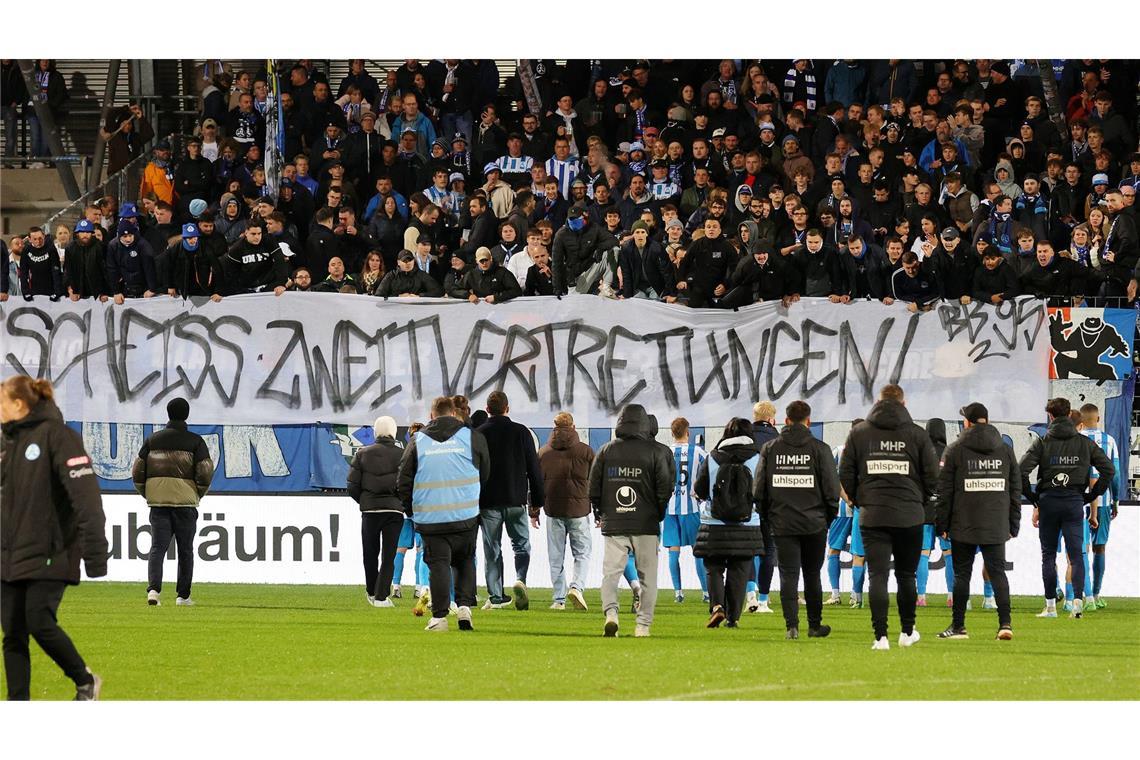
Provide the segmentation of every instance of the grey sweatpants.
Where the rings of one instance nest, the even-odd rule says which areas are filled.
[[[641,585],[641,601],[637,617],[637,624],[647,626],[652,624],[657,595],[658,550],[658,537],[654,535],[615,535],[604,537],[603,578],[601,588],[603,612],[618,611],[618,585],[627,564],[629,552],[633,552],[636,569]]]

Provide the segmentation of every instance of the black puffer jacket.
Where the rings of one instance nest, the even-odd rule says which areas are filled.
[[[1115,474],[1115,467],[1112,462],[1098,445],[1077,431],[1071,420],[1066,417],[1059,417],[1050,422],[1045,437],[1035,439],[1019,463],[1022,479],[1022,491],[1026,498],[1035,504],[1042,492],[1054,490],[1081,495],[1086,504],[1092,503],[1110,487]],[[1090,465],[1098,470],[1099,478],[1092,488],[1088,489]],[[1037,469],[1036,490],[1030,487],[1030,473]]]
[[[438,297],[443,295],[443,290],[439,283],[432,277],[418,268],[407,273],[397,268],[387,273],[377,286],[373,294],[382,297],[397,297],[406,292],[425,297]]]
[[[824,442],[813,437],[807,425],[786,425],[778,437],[761,448],[761,459],[754,482],[754,495],[762,520],[768,524],[772,535],[778,536],[815,534],[826,530],[838,512],[839,486],[832,451]]]
[[[476,266],[468,270],[462,285],[471,293],[481,299],[492,295],[497,303],[502,303],[523,294],[521,288],[516,277],[504,267],[493,263],[489,269],[485,271]]]
[[[394,512],[404,512],[403,507],[397,493],[399,467],[405,449],[390,437],[384,436],[377,439],[375,443],[358,450],[352,460],[347,480],[348,493],[360,506],[361,511]]]
[[[934,448],[936,457],[941,468],[944,452],[947,447],[947,441],[946,422],[940,418],[930,418],[924,426]],[[927,502],[924,508],[925,524],[934,524],[936,519],[938,494],[937,490],[931,500]]]
[[[881,400],[872,407],[865,421],[853,428],[844,447],[840,463],[839,474],[843,490],[860,509],[860,519],[862,527],[911,527],[925,522],[925,505],[933,496],[937,488],[938,460],[930,438],[924,430],[913,422],[905,406],[894,400]]]
[[[83,245],[77,238],[68,245],[66,255],[65,293],[68,288],[82,298],[97,297],[103,295],[108,295],[105,274],[105,257],[103,244],[93,236],[87,245]]]
[[[604,535],[658,535],[674,485],[675,465],[668,448],[650,439],[648,417],[642,405],[630,404],[621,411],[615,431],[617,438],[600,448],[590,471],[589,497]]]
[[[1000,544],[1018,535],[1020,524],[1021,476],[1019,466],[1011,448],[1003,441],[998,430],[990,424],[978,424],[970,427],[944,451],[937,503],[937,530],[939,534],[948,533],[951,539],[978,545]]]
[[[132,468],[132,479],[136,490],[146,498],[150,507],[197,507],[200,500],[208,492],[214,472],[214,465],[204,438],[188,430],[184,421],[171,420],[165,428],[153,434],[142,446]]]
[[[760,525],[707,524],[702,518],[693,552],[696,557],[748,557],[766,554],[764,548],[765,543],[763,529]],[[740,436],[721,440],[709,455],[721,466],[728,463],[744,463],[758,454],[759,449],[749,437]],[[699,468],[694,483],[694,492],[697,497],[707,502],[711,499],[712,484],[710,480],[707,457]]]
[[[590,267],[596,259],[600,260],[599,254],[603,239],[608,238],[599,224],[588,223],[584,229],[576,232],[565,226],[558,230],[553,240],[552,263],[554,289],[556,294],[564,294],[573,286],[578,277]]]
[[[99,486],[80,435],[66,426],[55,403],[45,399],[35,406],[24,419],[3,424],[3,437],[0,446],[0,580],[11,582],[26,580],[53,580],[75,585],[80,581],[80,558],[84,560],[88,577],[106,576],[109,553]]]

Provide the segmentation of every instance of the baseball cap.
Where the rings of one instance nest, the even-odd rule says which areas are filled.
[[[726,129],[722,127],[713,130],[712,134],[712,138],[724,137],[726,133]]]
[[[185,239],[197,237],[199,236],[199,230],[197,225],[192,223],[187,223],[182,226],[181,238]]]
[[[484,166],[483,171],[484,175],[488,175],[492,172],[501,172],[501,168],[494,162],[490,162]]]
[[[409,125],[405,125],[402,130],[401,135],[410,133],[415,134],[416,130],[414,126]]]
[[[171,145],[169,140],[164,138],[158,141],[154,146],[154,150],[162,150],[167,151],[171,150]]]
[[[960,238],[960,234],[959,230],[953,227],[948,227],[943,229],[940,236],[944,240],[952,240]]]
[[[124,202],[121,206],[119,216],[121,219],[130,218],[136,218],[140,216],[137,210],[135,202]]]
[[[975,424],[982,420],[989,420],[989,414],[988,409],[982,404],[978,402],[972,402],[960,408],[959,413],[963,418],[972,423]]]
[[[1107,174],[1103,173],[1098,173],[1093,176],[1092,181],[1092,186],[1105,186],[1109,185],[1109,180]]]
[[[768,122],[763,122],[759,124],[759,130],[761,131],[768,130],[775,131],[775,127],[772,123]]]
[[[77,223],[74,229],[75,232],[80,233],[89,233],[94,232],[94,226],[88,219],[80,219]]]
[[[217,128],[217,122],[211,118],[207,118],[201,123],[202,129],[211,127]]]
[[[465,178],[463,174],[459,172],[452,172],[449,176],[448,181],[451,182],[459,180],[460,181],[465,181]]]
[[[476,262],[489,260],[493,259],[490,249],[485,246],[481,246],[476,250],[475,258]]]
[[[399,261],[414,261],[415,257],[413,253],[405,249],[400,252],[397,257]]]

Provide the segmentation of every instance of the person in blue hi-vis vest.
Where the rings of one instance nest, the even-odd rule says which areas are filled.
[[[447,619],[453,573],[459,630],[472,631],[471,608],[476,602],[475,550],[478,530],[480,493],[490,474],[490,459],[484,435],[465,426],[459,418],[452,398],[438,397],[432,403],[430,422],[412,437],[401,461],[398,482],[398,493],[406,513],[411,516],[423,541],[425,563],[428,567],[432,614],[426,630],[445,633],[449,628]]]

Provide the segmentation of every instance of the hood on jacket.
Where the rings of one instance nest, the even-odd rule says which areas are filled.
[[[932,442],[937,447],[945,447],[947,441],[946,422],[940,418],[932,418],[927,421],[925,428]]]
[[[761,242],[758,224],[751,220],[747,220],[740,223],[739,227],[747,228],[749,232],[749,241],[744,246],[748,254],[752,256],[759,247]]]
[[[973,451],[984,454],[988,454],[999,450],[1005,444],[1000,433],[992,424],[980,423],[972,426],[964,431],[960,439],[962,445]]]
[[[784,426],[779,433],[779,438],[790,446],[801,448],[809,446],[814,439],[809,427],[799,424],[790,424]]]
[[[1009,172],[1009,176],[1008,181],[1015,181],[1016,178],[1012,164],[1008,159],[1000,159],[995,165],[994,170],[995,182],[996,180],[996,175],[997,171],[1003,168]]]
[[[1061,417],[1055,419],[1048,424],[1048,434],[1059,439],[1066,439],[1074,437],[1079,434],[1070,418],[1065,417]]]
[[[652,414],[648,414],[646,418],[647,420],[647,432],[650,439],[655,439],[659,432],[660,428],[658,420],[656,416]]]
[[[438,442],[443,442],[451,439],[457,432],[465,427],[464,423],[457,418],[449,416],[444,416],[431,421],[422,428],[422,432],[429,436],[434,440]]]
[[[896,430],[913,423],[911,416],[904,405],[900,402],[888,399],[876,402],[866,417],[866,422],[881,429]]]
[[[35,426],[45,421],[63,421],[62,414],[54,401],[45,398],[40,400],[36,405],[31,408],[26,416],[18,420],[11,421],[3,424],[3,433],[9,435],[18,429]]]
[[[615,430],[615,434],[618,438],[627,439],[648,439],[649,420],[644,407],[639,404],[629,404],[621,410]]]
[[[550,437],[549,442],[550,448],[557,450],[565,450],[569,449],[579,442],[580,438],[575,430],[571,428],[555,428]]]
[[[722,438],[717,444],[712,453],[720,464],[733,463],[744,463],[759,453],[759,447],[750,436],[737,436],[729,438]]]

